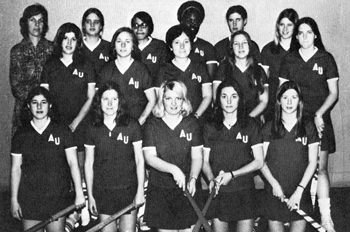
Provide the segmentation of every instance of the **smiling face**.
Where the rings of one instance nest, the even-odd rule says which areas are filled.
[[[239,103],[239,98],[238,94],[234,88],[232,87],[224,87],[221,92],[220,97],[220,101],[221,107],[225,113],[232,113],[237,112],[238,107]]]
[[[179,37],[175,38],[172,43],[172,49],[176,59],[186,58],[189,56],[191,49],[191,45],[190,38],[184,33],[182,33]]]
[[[232,13],[228,18],[227,22],[229,29],[231,33],[232,34],[237,31],[245,30],[244,29],[244,27],[246,23],[246,20],[243,20],[242,16],[240,14],[236,13]]]
[[[146,40],[148,38],[149,34],[149,26],[141,20],[139,18],[135,18],[135,19],[132,26],[133,31],[135,35],[139,41],[142,40]]]
[[[70,55],[72,55],[74,52],[77,46],[77,39],[74,33],[75,32],[66,32],[64,38],[62,41],[62,50],[63,54]]]
[[[282,114],[296,114],[298,109],[299,101],[300,101],[298,93],[293,89],[289,89],[283,93],[280,100],[281,108],[282,110]]]
[[[116,116],[119,106],[119,99],[117,91],[113,90],[115,89],[109,89],[111,90],[107,90],[102,94],[101,99],[101,107],[102,111],[104,114],[104,116]]]
[[[101,22],[99,17],[94,13],[90,13],[86,18],[84,22],[84,26],[86,34],[86,35],[93,36],[99,36],[100,33],[102,28]]]
[[[164,108],[166,113],[172,115],[177,115],[181,114],[182,107],[184,99],[175,91],[168,89],[167,88],[163,96],[163,100]]]
[[[278,26],[278,30],[279,34],[281,37],[281,39],[289,39],[293,36],[294,28],[294,23],[289,20],[289,19],[285,17],[279,22]]]
[[[117,36],[115,44],[115,49],[118,56],[119,57],[130,57],[133,47],[133,39],[131,34],[125,31],[123,31]]]
[[[37,15],[33,16],[28,19],[28,30],[29,36],[37,37],[41,37],[42,35],[44,24],[44,19],[41,13]]]
[[[233,39],[233,51],[235,55],[236,59],[246,59],[248,55],[250,50],[249,47],[248,41],[246,37],[242,34],[237,34]]]
[[[316,37],[316,35],[308,24],[301,24],[298,29],[297,39],[298,39],[300,45],[303,49],[307,49],[313,47],[314,45],[314,41]]]
[[[48,102],[46,98],[42,95],[37,95],[33,97],[28,106],[32,114],[34,119],[39,120],[44,119],[48,117],[48,113],[51,106]]]

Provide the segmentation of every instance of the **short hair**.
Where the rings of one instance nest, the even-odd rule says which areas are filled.
[[[187,88],[185,84],[178,80],[173,79],[165,81],[161,84],[161,85],[157,93],[157,102],[155,106],[152,111],[153,115],[156,117],[160,118],[164,116],[165,112],[165,110],[163,100],[165,92],[169,90],[175,91],[183,100],[183,103],[181,112],[182,116],[188,116],[192,111],[192,106],[188,98],[187,91],[188,93]]]
[[[284,129],[282,117],[281,99],[283,94],[288,90],[290,89],[294,89],[297,93],[299,97],[299,102],[297,110],[297,125],[296,134],[294,134],[298,137],[302,137],[305,133],[305,130],[302,118],[303,116],[302,111],[303,113],[303,96],[301,91],[300,88],[296,82],[292,81],[286,81],[279,87],[276,94],[275,113],[273,121],[273,124],[271,128],[271,134],[274,139],[280,138],[284,136]]]
[[[102,111],[101,104],[102,94],[108,90],[115,90],[118,94],[118,98],[119,98],[117,114],[115,120],[117,126],[121,125],[124,126],[128,125],[130,118],[128,114],[127,115],[127,110],[128,110],[125,98],[120,89],[120,86],[114,81],[109,81],[105,82],[98,90],[94,97],[91,108],[91,113],[93,125],[98,126],[102,126],[104,122],[104,114]]]
[[[24,38],[28,38],[29,36],[28,25],[28,21],[32,16],[36,16],[37,15],[42,14],[43,18],[43,23],[44,23],[41,37],[43,38],[45,37],[48,30],[49,30],[48,23],[48,13],[46,9],[43,5],[37,3],[32,5],[31,5],[26,8],[23,13],[23,16],[19,19],[20,31],[21,33]]]
[[[63,52],[62,46],[62,42],[65,38],[65,34],[68,33],[72,32],[74,33],[77,40],[77,46],[75,52],[74,50],[73,59],[79,62],[82,62],[83,60],[82,50],[83,46],[83,37],[79,27],[72,23],[68,22],[63,24],[59,27],[54,40],[54,46],[53,53],[52,53],[54,57],[62,57],[62,50]]]
[[[104,19],[104,17],[102,13],[99,9],[95,8],[90,8],[84,12],[82,19],[82,32],[85,36],[86,32],[86,30],[84,26],[85,21],[88,16],[92,13],[96,14],[100,21],[101,27],[102,27],[100,31],[103,31],[105,22]]]
[[[298,22],[299,18],[298,14],[295,10],[291,8],[286,8],[288,9],[284,9],[279,15],[276,21],[275,30],[274,41],[275,45],[278,45],[281,39],[281,36],[279,32],[279,27],[280,21],[284,18],[286,18],[291,21],[294,25],[294,31],[296,30],[296,26]],[[292,42],[296,40],[293,32]]]
[[[32,100],[35,96],[42,95],[47,101],[50,106],[51,104],[51,108],[49,107],[48,115],[52,120],[57,121],[58,121],[57,114],[54,113],[55,112],[57,113],[57,108],[55,104],[53,103],[53,99],[51,94],[50,91],[43,87],[38,86],[31,89],[28,94],[22,109],[21,108],[21,112],[20,119],[23,125],[25,125],[32,120],[33,116],[31,111],[29,107]]]
[[[227,22],[229,20],[229,16],[234,13],[239,13],[237,14],[241,15],[242,19],[245,20],[246,20],[248,16],[247,13],[247,12],[243,6],[239,5],[233,5],[235,6],[231,6],[227,11],[226,14],[226,18]]]
[[[299,28],[301,24],[305,24],[309,25],[311,29],[314,33],[316,37],[314,41],[314,44],[318,49],[323,50],[325,51],[325,47],[322,41],[321,35],[317,24],[315,20],[310,17],[305,17],[301,19],[300,19],[297,24],[295,32],[296,33],[295,36],[298,34]]]
[[[149,31],[149,36],[153,33],[154,27],[153,21],[151,16],[146,12],[142,11],[138,12],[132,17],[131,22],[131,27],[133,26],[134,22],[136,19],[136,18],[140,19],[140,20],[148,25]]]
[[[200,3],[196,1],[188,1],[184,3],[179,7],[177,14],[177,18],[179,22],[181,22],[184,15],[188,10],[194,10],[198,12],[199,13],[199,17],[200,23],[202,23],[205,17],[205,11],[201,3]]]
[[[134,31],[130,28],[126,27],[122,27],[118,29],[114,34],[111,41],[112,51],[114,58],[117,58],[117,54],[115,49],[115,45],[117,38],[122,32],[126,32],[129,33],[132,38],[133,46],[132,52],[131,55],[135,60],[141,60],[141,53],[138,47],[138,42],[137,38],[133,32]]]
[[[220,84],[217,89],[215,102],[214,103],[214,113],[211,120],[217,130],[221,130],[223,127],[224,116],[223,111],[221,104],[221,100],[220,102],[222,90],[227,87],[231,87],[237,92],[239,99],[237,111],[237,124],[238,122],[241,127],[245,128],[249,120],[247,120],[249,116],[247,114],[246,105],[244,97],[243,89],[240,84],[231,77],[227,76]]]
[[[179,24],[172,27],[167,31],[166,36],[166,43],[169,48],[173,47],[172,46],[172,42],[177,38],[183,33],[184,33],[188,36],[190,40],[191,46],[192,47],[194,39],[194,36],[191,30],[192,29],[190,29],[184,25],[180,24]]]

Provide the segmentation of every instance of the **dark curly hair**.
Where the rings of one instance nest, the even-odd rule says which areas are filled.
[[[57,106],[54,102],[50,92],[46,88],[38,86],[31,89],[28,94],[24,104],[21,110],[21,114],[20,118],[23,126],[29,123],[33,118],[33,116],[29,107],[32,100],[35,96],[42,95],[47,101],[49,105],[51,105],[48,112],[48,116],[54,121],[59,122],[59,120],[57,112]]]
[[[28,21],[32,16],[36,16],[37,15],[42,14],[43,18],[43,23],[44,23],[42,32],[41,37],[44,38],[49,29],[48,24],[48,13],[45,7],[40,4],[36,3],[36,4],[31,5],[26,8],[23,13],[23,15],[20,19],[19,23],[20,27],[20,31],[22,35],[24,38],[28,38],[29,36],[28,25]]]
[[[62,46],[62,42],[65,38],[65,34],[68,33],[72,32],[74,33],[77,40],[77,43],[76,48],[73,55],[73,61],[82,64],[84,61],[83,50],[83,37],[81,32],[79,28],[75,24],[68,22],[61,25],[58,30],[54,40],[54,47],[53,51],[52,56],[56,58],[61,58],[63,49]]]
[[[118,106],[117,115],[115,119],[117,127],[118,126],[126,126],[128,125],[130,121],[130,117],[127,113],[127,105],[124,97],[120,90],[120,88],[118,84],[114,81],[106,81],[98,90],[94,97],[92,104],[90,113],[91,113],[93,125],[98,126],[102,126],[104,122],[104,116],[103,112],[101,108],[101,99],[104,92],[108,90],[114,90],[118,93],[119,103],[118,101]]]
[[[179,8],[177,14],[177,18],[180,23],[183,20],[183,16],[189,11],[194,11],[198,12],[200,23],[200,25],[203,21],[205,17],[205,12],[204,8],[201,3],[200,3],[196,1],[186,1],[188,2],[184,2]]]

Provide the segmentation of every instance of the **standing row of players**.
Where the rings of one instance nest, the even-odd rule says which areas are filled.
[[[93,8],[86,11],[83,17],[82,25],[84,38],[78,27],[70,23],[63,24],[59,29],[53,45],[44,38],[47,28],[47,12],[42,10],[41,5],[34,5],[27,8],[21,20],[21,32],[25,39],[11,50],[11,86],[16,99],[16,109],[20,109],[30,89],[39,84],[49,89],[58,112],[61,122],[71,128],[80,152],[84,151],[84,135],[89,123],[88,112],[95,92],[96,82],[98,89],[109,80],[117,82],[128,106],[128,113],[143,125],[154,107],[157,98],[154,89],[166,80],[175,78],[182,81],[187,86],[195,117],[200,118],[201,124],[208,118],[205,114],[216,94],[219,84],[229,78],[235,79],[242,87],[249,116],[260,118],[269,102],[273,105],[279,80],[295,80],[301,88],[304,95],[304,115],[315,121],[317,129],[322,136],[322,149],[320,162],[319,193],[322,222],[325,226],[332,227],[329,208],[329,183],[326,171],[328,154],[335,151],[334,135],[330,117],[330,110],[338,96],[338,73],[333,57],[325,51],[316,23],[311,18],[304,18],[299,21],[295,10],[287,9],[281,13],[276,24],[276,41],[270,43],[263,49],[262,56],[254,52],[257,46],[243,29],[247,21],[247,13],[242,6],[233,6],[228,10],[226,18],[232,34],[229,38],[219,42],[216,46],[217,50],[226,52],[224,59],[218,57],[219,52],[210,52],[208,43],[195,36],[204,18],[204,9],[199,2],[189,1],[180,6],[178,13],[180,24],[169,29],[166,35],[166,43],[172,52],[169,52],[165,43],[150,37],[153,30],[152,18],[146,12],[138,12],[132,19],[132,29],[120,28],[114,35],[111,43],[113,50],[111,55],[109,43],[100,38],[104,23],[103,16],[99,10]],[[258,62],[269,67],[269,79]],[[44,66],[45,61],[52,51],[52,56]],[[90,53],[98,56],[85,59]],[[215,70],[217,66],[217,60],[220,60],[219,70]],[[269,100],[267,92],[274,93]],[[15,113],[15,118],[19,118],[20,113]],[[274,118],[270,112],[270,119]],[[209,54],[214,54],[211,59]]]

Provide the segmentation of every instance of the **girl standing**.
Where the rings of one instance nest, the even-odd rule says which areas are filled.
[[[86,161],[85,162],[85,172],[89,201],[89,211],[96,215],[99,214],[100,220],[102,221],[124,208],[134,200],[136,207],[144,203],[144,160],[142,152],[142,136],[140,126],[137,120],[132,118],[127,114],[124,96],[122,95],[118,85],[114,82],[108,81],[99,89],[94,101],[92,109],[93,119],[93,125],[89,127],[85,144]],[[127,214],[120,217],[119,230],[123,232],[130,231],[135,231],[137,208]],[[103,232],[112,231],[117,231],[117,226],[115,221],[102,229]]]
[[[75,192],[75,205],[79,208],[84,207],[85,201],[82,189],[78,163],[77,160],[77,148],[72,138],[72,135],[68,128],[54,122],[49,115],[53,115],[51,110],[53,102],[49,91],[41,87],[36,87],[29,92],[27,99],[27,106],[30,112],[31,120],[27,125],[21,128],[15,133],[12,144],[11,153],[12,157],[11,180],[11,210],[13,217],[22,221],[24,231],[45,220],[54,214],[64,209],[69,206],[71,201],[70,191],[71,177],[73,181]],[[51,232],[64,231],[65,221],[65,217],[62,217],[57,220],[52,222],[45,227],[46,231]]]
[[[78,152],[83,151],[83,139],[86,127],[89,123],[87,115],[95,92],[95,73],[91,64],[82,55],[82,41],[83,39],[80,30],[75,24],[69,23],[65,23],[58,29],[54,43],[54,49],[52,57],[45,65],[42,75],[41,86],[42,86],[50,90],[54,103],[57,104],[59,116],[62,123],[70,128],[78,145]]]
[[[141,125],[144,123],[151,112],[156,100],[155,90],[152,86],[152,79],[146,66],[140,60],[140,53],[138,47],[138,42],[133,32],[130,28],[122,27],[115,32],[112,39],[112,46],[114,46],[113,53],[116,58],[114,62],[108,63],[101,71],[99,75],[101,81],[100,85],[109,80],[113,80],[119,85],[123,95],[128,97],[125,98],[128,108],[129,115],[137,119]]]
[[[45,38],[45,36],[48,30],[48,13],[44,6],[38,4],[34,4],[29,6],[24,10],[23,15],[20,21],[21,33],[24,39],[19,43],[12,47],[10,54],[10,81],[12,93],[15,98],[15,104],[12,122],[12,135],[14,135],[15,131],[22,125],[20,117],[21,112],[29,91],[33,88],[39,86],[41,73],[44,65],[46,61],[50,56],[53,50],[53,43]]]
[[[96,73],[99,73],[102,68],[106,63],[110,61],[111,56],[110,51],[110,42],[102,39],[102,35],[104,27],[104,17],[100,10],[96,8],[90,8],[84,12],[82,19],[82,31],[84,36],[83,45],[83,55],[87,58],[93,63]]]
[[[277,92],[276,101],[276,111],[274,120],[265,124],[263,131],[264,149],[264,153],[266,157],[266,163],[261,171],[269,183],[267,187],[266,210],[266,215],[269,220],[269,225],[270,231],[284,231],[284,222],[290,222],[290,232],[300,232],[305,231],[306,225],[306,221],[296,213],[290,211],[296,207],[306,212],[312,212],[312,206],[310,192],[310,181],[316,169],[317,163],[317,158],[318,142],[317,131],[312,121],[305,121],[303,117],[303,101],[300,89],[294,81],[289,81],[282,84]],[[288,197],[287,205],[283,202],[285,197]]]
[[[221,82],[226,78],[232,78],[238,82],[242,87],[242,89],[246,103],[247,114],[248,113],[250,117],[259,117],[263,112],[267,106],[268,102],[268,87],[266,74],[261,66],[257,64],[251,53],[252,42],[248,33],[244,31],[237,31],[231,35],[231,48],[233,49],[230,54],[219,67],[215,80],[213,82],[213,89],[214,101],[216,94],[216,90]]]
[[[153,34],[154,26],[153,21],[151,16],[147,12],[141,11],[135,14],[131,20],[131,26],[136,37],[138,41],[138,47],[141,52],[141,60],[148,68],[152,77],[152,81],[154,82],[156,76],[161,66],[163,66],[169,59],[169,53],[168,49],[163,41],[151,37],[152,32]]]
[[[194,115],[198,118],[202,116],[211,103],[212,99],[212,84],[208,74],[206,68],[202,63],[194,62],[189,58],[193,41],[191,30],[182,25],[176,25],[169,29],[166,35],[166,42],[170,49],[174,55],[174,59],[161,68],[157,76],[156,82],[156,86],[160,86],[165,80],[176,79],[184,83],[188,89],[189,99],[192,105]]]
[[[90,122],[88,115],[93,97],[95,93],[95,73],[92,65],[82,54],[83,39],[80,30],[75,24],[69,23],[64,23],[58,30],[54,42],[54,50],[51,59],[45,64],[40,85],[50,90],[53,100],[57,107],[57,110],[61,123],[69,127],[73,134],[74,139],[78,147],[78,159],[82,180],[84,183],[84,149],[83,144],[87,126]]]
[[[163,83],[158,92],[158,101],[153,111],[154,117],[150,118],[145,127],[144,134],[144,141],[143,150],[146,161],[150,167],[149,181],[147,193],[147,201],[144,220],[148,226],[157,228],[159,232],[168,231],[166,232],[177,231],[189,232],[192,231],[190,227],[195,224],[197,217],[190,203],[184,194],[185,187],[193,197],[196,192],[196,182],[202,166],[202,146],[203,146],[200,126],[197,119],[190,115],[192,108],[187,96],[187,89],[183,82],[176,80],[170,80]]]
[[[211,80],[212,80],[216,71],[218,64],[216,57],[216,53],[215,49],[213,45],[207,41],[201,38],[197,37],[200,27],[204,20],[205,16],[205,11],[203,6],[200,2],[194,1],[185,1],[179,8],[177,14],[177,18],[180,24],[184,25],[186,27],[191,31],[194,38],[191,45],[192,47],[191,54],[189,55],[192,62],[196,62],[201,63],[206,66],[209,75]]]
[[[231,78],[227,78],[218,87],[216,100],[214,106],[214,118],[212,122],[205,124],[204,129],[204,156],[203,171],[210,181],[209,188],[211,191],[216,182],[219,186],[219,190],[218,194],[212,203],[208,213],[213,219],[213,223],[214,231],[220,231],[225,232],[229,231],[228,227],[229,221],[237,221],[237,227],[236,232],[253,231],[254,220],[256,216],[255,208],[256,206],[256,192],[254,182],[254,176],[253,172],[261,168],[263,164],[263,148],[261,131],[257,122],[246,115],[243,92],[239,84]]]
[[[306,118],[314,121],[319,135],[321,138],[321,151],[319,155],[318,170],[318,181],[317,192],[318,200],[321,216],[321,222],[327,231],[335,232],[333,222],[331,218],[330,209],[330,205],[329,190],[330,186],[328,174],[328,155],[335,152],[335,137],[330,114],[331,110],[338,98],[339,92],[338,79],[339,81],[339,75],[335,61],[332,55],[325,51],[320,32],[316,23],[312,18],[306,17],[300,19],[296,27],[297,31],[296,37],[300,45],[300,49],[287,55],[281,65],[280,76],[280,82],[282,83],[287,80],[293,80],[300,86],[301,90],[304,94],[304,108],[303,113]]]
[[[264,113],[265,121],[271,121],[274,116],[274,110],[276,97],[276,93],[279,85],[279,74],[281,63],[283,59],[288,53],[297,49],[298,43],[293,35],[294,35],[295,27],[297,23],[299,18],[297,12],[291,8],[287,8],[280,13],[277,19],[275,27],[275,31],[274,40],[265,45],[261,53],[262,60],[262,64],[268,76],[269,90],[269,100],[268,105]]]

